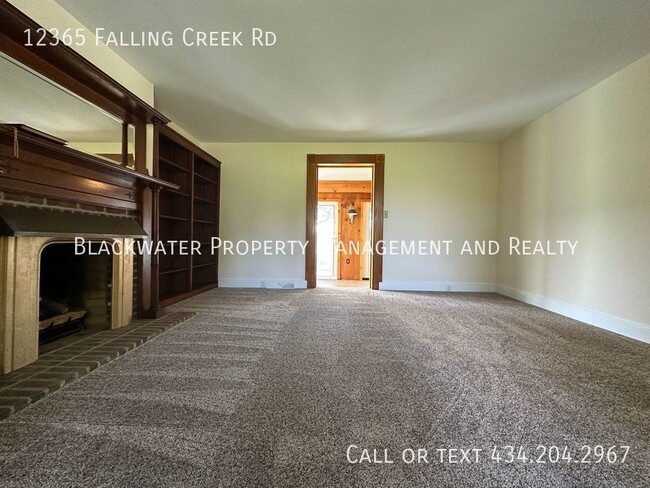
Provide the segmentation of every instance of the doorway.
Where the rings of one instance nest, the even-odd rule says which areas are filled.
[[[317,240],[317,280],[335,280],[339,279],[339,262],[337,249],[339,238],[339,210],[340,206],[338,201],[323,201],[319,199],[316,230]]]
[[[307,156],[307,222],[306,279],[308,288],[319,286],[368,286],[378,290],[382,272],[382,255],[372,251],[378,248],[377,243],[383,242],[383,206],[384,154],[356,155],[312,155]]]
[[[317,286],[369,287],[370,266],[364,266],[372,248],[371,241],[372,216],[371,211],[372,173],[372,167],[318,167],[318,216],[316,232],[317,252]],[[324,267],[324,263],[331,263],[333,258],[333,266]],[[333,219],[328,219],[328,215],[333,215]]]

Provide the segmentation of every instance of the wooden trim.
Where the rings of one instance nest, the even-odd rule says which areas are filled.
[[[108,112],[133,125],[157,122],[165,124],[170,120],[82,56],[73,49],[60,43],[55,46],[49,44],[55,39],[49,32],[45,39],[45,46],[26,46],[27,38],[25,30],[29,29],[32,33],[32,42],[36,36],[36,30],[43,27],[5,0],[0,0],[0,50],[4,52],[16,60]]]
[[[157,317],[161,311],[159,292],[159,257],[157,253],[150,258],[151,272],[150,295],[150,306],[148,310],[148,316],[153,317]],[[154,189],[151,193],[152,211],[152,235],[153,246],[156,246],[159,240],[159,204],[160,192]]]
[[[117,196],[109,192],[107,195],[100,195],[90,192],[81,192],[76,190],[65,188],[61,188],[58,181],[56,186],[44,185],[40,183],[7,178],[0,181],[0,190],[22,195],[28,195],[39,198],[49,198],[69,202],[79,203],[99,208],[104,207],[128,211],[137,211],[137,204],[129,195],[135,196],[136,191],[136,187],[130,188],[124,187],[121,195]],[[60,181],[64,179],[66,175],[61,175]],[[72,182],[71,186],[79,182],[77,180]],[[94,181],[101,182],[99,179]]]
[[[19,147],[24,144],[28,144],[32,147],[39,147],[51,160],[65,161],[69,161],[75,164],[86,167],[91,167],[96,170],[119,177],[125,177],[139,180],[146,185],[154,185],[167,188],[177,189],[178,185],[126,168],[106,158],[86,153],[48,140],[44,138],[35,136],[29,133],[18,130],[18,141]],[[0,136],[14,138],[14,131],[6,126],[0,124]]]
[[[128,134],[129,124],[123,121],[122,126],[122,132],[121,159],[121,163],[124,167],[128,167],[129,165],[128,138]]]
[[[147,162],[146,159],[147,127],[146,123],[135,126],[135,149],[134,153],[135,165],[135,170],[140,173],[144,174],[148,174],[148,171],[146,167]]]
[[[140,292],[139,309],[139,316],[143,318],[148,317],[157,317],[160,312],[159,295],[159,274],[158,255],[144,254],[140,256],[140,268],[142,272],[139,277]],[[150,239],[155,247],[159,239],[159,191],[150,190],[143,192],[142,212],[143,224],[145,231],[149,232]],[[158,150],[159,124],[153,124],[154,140],[152,149],[153,153],[154,175],[158,174],[157,170],[158,158],[159,155]],[[144,137],[146,137],[146,125],[144,128]]]
[[[307,282],[307,288],[315,288],[317,283],[316,262],[316,227],[318,196],[318,167],[327,166],[368,166],[373,168],[373,184],[371,202],[372,200],[373,215],[372,244],[374,249],[377,242],[383,241],[384,175],[384,166],[385,158],[384,154],[307,154],[306,222],[306,238],[307,244],[305,252],[305,278]],[[371,289],[378,290],[383,275],[383,256],[376,252],[372,254],[371,264]]]
[[[306,211],[307,215],[306,224],[306,240],[307,244],[305,252],[305,260],[306,264],[305,277],[307,284],[307,288],[315,288],[317,280],[316,265],[316,228],[318,195],[318,165],[316,159],[316,155],[311,154],[307,156],[307,190]]]
[[[138,317],[145,318],[151,309],[152,287],[152,257],[150,253],[142,253],[137,257],[138,275]],[[145,188],[141,194],[140,209],[140,219],[141,224],[150,237],[145,238],[145,241],[153,241],[153,228],[152,224],[153,208],[153,198],[151,189]]]
[[[217,168],[217,180],[215,189],[217,197],[217,212],[215,222],[216,231],[216,235],[219,236],[220,234],[220,222],[221,200],[221,169],[219,165]],[[219,260],[218,258],[220,253],[216,253],[214,257],[215,261],[215,286],[218,287]]]
[[[322,165],[337,165],[345,167],[354,164],[366,163],[369,166],[375,164],[378,154],[314,154],[314,159],[317,164]]]
[[[134,211],[138,209],[138,194],[147,186],[165,187],[175,189],[179,186],[131,170],[104,158],[84,153],[28,132],[0,125],[0,190],[21,195],[29,195],[39,198],[48,198],[81,204]]]
[[[375,246],[377,242],[383,241],[384,196],[384,155],[379,153],[373,170],[373,189],[372,200],[373,222],[372,232],[373,238],[373,249],[376,250]],[[372,264],[371,267],[371,288],[375,290],[379,290],[379,285],[382,280],[383,270],[383,256],[375,251],[371,257]]]
[[[189,208],[188,235],[192,240],[194,237],[195,225],[195,204],[193,200],[195,193],[195,155],[193,151],[190,155],[190,169],[188,177],[189,181],[189,191],[188,204]],[[187,278],[186,286],[188,290],[192,290],[194,268],[194,257],[191,253],[188,257],[188,269],[186,278]]]

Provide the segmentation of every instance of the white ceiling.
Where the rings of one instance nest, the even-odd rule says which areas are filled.
[[[318,180],[343,181],[372,181],[372,168],[368,167],[359,168],[347,167],[318,167]]]
[[[174,47],[123,47],[114,49],[156,85],[156,107],[201,141],[405,141],[422,140],[495,141],[650,52],[650,0],[232,0],[228,1],[128,0],[94,1],[58,0],[60,4],[90,28],[102,27],[116,31],[171,30],[177,39]],[[253,26],[275,31],[278,41],[274,48],[183,47],[180,41],[183,29],[244,31],[244,39]]]

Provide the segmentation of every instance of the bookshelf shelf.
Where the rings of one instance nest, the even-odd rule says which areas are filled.
[[[172,130],[161,126],[158,130],[158,155],[155,165],[156,176],[179,185],[179,190],[164,190],[160,192],[158,206],[159,226],[157,238],[161,241],[178,240],[193,240],[208,244],[213,237],[218,237],[219,231],[220,162]],[[218,266],[217,256],[161,256],[159,275],[153,278],[158,280],[160,306],[164,307],[198,292],[217,286]]]

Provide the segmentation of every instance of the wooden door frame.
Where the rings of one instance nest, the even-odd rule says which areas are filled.
[[[383,241],[384,189],[384,170],[385,154],[307,154],[306,228],[305,277],[307,284],[307,288],[315,288],[317,281],[316,256],[316,227],[318,203],[318,167],[371,167],[373,172],[371,201],[372,207],[372,245],[374,251],[378,242]],[[373,251],[371,258],[371,268],[370,281],[371,289],[378,290],[382,278],[383,256]]]

